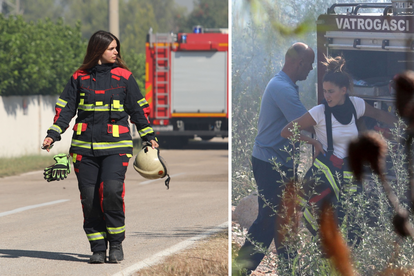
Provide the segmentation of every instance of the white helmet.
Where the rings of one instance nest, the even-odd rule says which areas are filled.
[[[165,161],[159,154],[158,148],[153,149],[151,145],[146,143],[142,149],[137,155],[133,164],[134,168],[139,174],[145,178],[150,179],[154,179],[163,178],[166,176],[169,178],[165,181],[165,185],[169,188],[170,177],[167,170],[167,165]]]

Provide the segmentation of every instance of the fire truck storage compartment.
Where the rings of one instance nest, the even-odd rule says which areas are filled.
[[[227,113],[227,52],[217,51],[177,51],[172,53],[171,87],[172,91],[172,113]]]
[[[340,55],[344,57],[346,61],[346,66],[353,79],[354,85],[352,95],[363,97],[393,97],[394,91],[392,87],[392,82],[394,75],[408,69],[410,65],[406,60],[409,60],[408,53],[404,52],[378,51],[356,50],[337,50],[332,50],[330,55],[334,57]]]

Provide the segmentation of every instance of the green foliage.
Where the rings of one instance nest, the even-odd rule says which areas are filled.
[[[185,27],[181,28],[183,32],[191,32],[193,26],[200,25],[206,28],[228,28],[228,1],[216,0],[198,0],[193,10],[188,17]]]
[[[120,17],[120,25],[125,27],[120,29],[120,36],[122,48],[129,56],[137,53],[145,53],[145,45],[147,33],[151,27],[154,31],[159,29],[158,23],[155,16],[154,9],[150,1],[139,0],[140,5],[136,5],[136,1],[131,1],[120,5],[120,11],[124,16]],[[128,67],[131,62],[127,59],[125,59],[128,63]]]
[[[16,12],[11,6],[4,4],[3,13],[0,17],[0,57],[4,58],[0,68],[0,95],[60,94],[71,75],[82,63],[89,37],[98,30],[109,30],[108,1],[98,0],[75,0],[71,1],[63,0],[20,0],[19,17],[13,17]],[[180,32],[184,30],[191,30],[192,25],[203,25],[207,28],[227,27],[228,2],[219,0],[209,1],[201,1],[195,4],[195,9],[199,13],[191,13],[187,17],[185,8],[177,5],[173,0],[119,0],[119,24],[123,58],[133,73],[143,93],[145,76],[145,49],[146,35],[151,27],[154,33]]]
[[[141,94],[145,96],[145,54],[141,53],[137,53],[131,52],[122,57],[127,61],[127,65],[137,82],[141,91]]]
[[[82,33],[82,37],[88,40],[92,34],[99,30],[104,30],[108,31],[109,29],[108,1],[96,0],[90,0],[86,1],[82,0],[72,0],[67,2],[67,8],[63,15],[65,19],[65,23],[74,26],[76,22],[81,21],[82,25],[81,31]],[[81,54],[84,55],[84,52]]]
[[[376,175],[371,175],[368,170],[362,185],[362,192],[356,193],[350,189],[351,185],[362,184],[345,181],[341,182],[339,174],[335,176],[339,187],[341,196],[337,208],[345,214],[343,222],[339,227],[350,248],[352,261],[359,275],[376,275],[387,268],[395,268],[412,270],[414,259],[414,246],[410,237],[403,239],[395,233],[392,220],[395,213],[390,204],[380,181]],[[288,252],[298,252],[295,258],[281,259],[266,248],[264,248],[257,244],[257,251],[265,253],[266,257],[263,264],[273,271],[277,271],[277,276],[300,275],[338,275],[331,261],[325,258],[321,250],[319,236],[313,237],[302,222],[296,235],[292,224],[287,224],[285,230],[287,234],[284,241],[284,246]],[[408,209],[409,203],[407,199],[409,180],[406,153],[404,147],[405,135],[402,130],[407,128],[401,120],[396,128],[392,129],[393,139],[388,142],[389,157],[387,162],[389,182],[393,190],[399,198],[403,207]],[[306,153],[302,144],[290,153],[293,160],[301,167],[304,161],[311,159],[311,155]],[[301,177],[295,183],[295,190],[302,190],[304,184]],[[300,175],[307,171],[308,164],[298,171]],[[315,218],[320,213],[314,208],[311,212]],[[285,173],[279,169],[277,162],[274,167],[280,174]],[[286,218],[286,213],[282,211],[278,214]],[[295,136],[292,137],[291,144],[295,144]],[[297,129],[292,129],[294,135],[298,133]],[[267,204],[276,212],[276,206],[271,206]],[[315,181],[319,181],[316,174]],[[241,229],[232,229],[237,232]]]
[[[25,22],[21,16],[6,18],[0,14],[0,56],[3,61],[0,67],[0,95],[5,96],[11,95],[56,94],[60,94],[71,75],[79,66],[83,59],[83,54],[86,49],[86,43],[81,37],[79,24],[74,28],[64,25],[62,19],[54,23],[50,19],[40,20],[36,23],[31,22],[29,23]]]
[[[50,18],[53,22],[64,16],[64,12],[67,6],[64,0],[20,0],[20,15],[22,15],[25,21],[28,22],[32,21],[35,22],[41,19]],[[9,1],[13,3],[17,1]]]

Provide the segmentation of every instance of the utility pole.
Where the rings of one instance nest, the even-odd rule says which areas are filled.
[[[119,39],[119,1],[117,0],[109,0],[109,31]]]

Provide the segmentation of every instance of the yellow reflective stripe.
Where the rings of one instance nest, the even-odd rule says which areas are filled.
[[[62,133],[62,129],[57,125],[53,124],[55,125],[52,125],[49,129],[49,130],[53,130],[59,133],[60,135]]]
[[[103,102],[101,101],[96,101],[95,105],[98,106],[103,106]]]
[[[111,234],[117,234],[125,232],[125,224],[124,226],[118,227],[117,228],[107,227],[108,233]]]
[[[116,148],[125,147],[133,147],[133,143],[132,140],[122,140],[124,141],[114,142],[107,142],[93,143],[93,149],[97,150],[104,149]]]
[[[132,157],[132,154],[126,154],[127,157],[130,158]]]
[[[73,153],[72,159],[73,163],[76,163],[77,154],[75,153]]]
[[[81,98],[79,104],[80,105],[84,105],[84,100],[85,99]]]
[[[318,229],[316,220],[308,209],[307,207],[304,212],[304,216],[307,221],[312,227],[316,232]]]
[[[56,105],[64,108],[67,104],[67,101],[63,100],[64,99],[59,98],[56,104]]]
[[[151,127],[147,127],[147,128],[142,129],[138,131],[140,136],[142,137],[150,133],[153,133],[153,129]]]
[[[87,234],[88,240],[91,241],[100,240],[105,238],[106,237],[106,233],[104,232],[99,232],[97,233]]]
[[[298,196],[299,198],[299,202],[302,207],[305,207],[307,204],[307,200],[306,200],[300,196]]]
[[[113,105],[115,109],[119,109],[120,105],[120,101],[118,100],[113,100]]]
[[[84,123],[78,123],[77,126],[77,132],[76,130],[77,135],[80,135],[82,131],[82,124]]]
[[[350,171],[343,171],[343,177],[347,179],[351,179],[353,177],[353,173]]]
[[[112,127],[112,131],[113,137],[119,137],[119,126],[117,125],[113,125]]]
[[[78,107],[78,109],[88,111],[94,111],[94,105],[92,104],[79,104]],[[83,102],[82,100],[84,99],[81,99],[82,103]]]
[[[114,148],[129,147],[133,148],[133,144],[132,140],[126,140],[115,142],[100,142],[94,143],[86,142],[74,139],[73,138],[71,145],[71,146],[89,149],[93,148],[95,150],[101,150]]]
[[[349,185],[344,188],[344,189],[349,192],[356,192],[358,188],[357,185]]]
[[[124,111],[124,109],[123,105],[119,104],[117,108],[115,105],[115,103],[111,105],[111,110],[114,111]],[[115,109],[117,110],[114,110]]]
[[[112,111],[116,111],[123,112],[124,110],[123,105],[120,105],[118,109],[117,110],[113,110],[115,106],[111,105],[111,110],[109,106],[110,105],[105,105],[97,106],[93,104],[79,104],[78,107],[79,110],[88,111],[111,111],[112,108]]]
[[[71,146],[78,147],[82,148],[91,149],[91,143],[78,140],[74,139],[72,139],[72,141]]]
[[[104,105],[102,106],[95,106],[94,111],[110,111],[109,105]]]
[[[144,97],[143,99],[139,100],[138,103],[141,107],[144,105],[148,104],[148,103]]]
[[[331,185],[333,189],[338,200],[339,200],[339,189],[337,186],[333,176],[329,168],[319,160],[317,159],[315,159],[314,165],[322,171],[327,179]]]
[[[80,96],[85,96],[85,93],[80,93]]]

